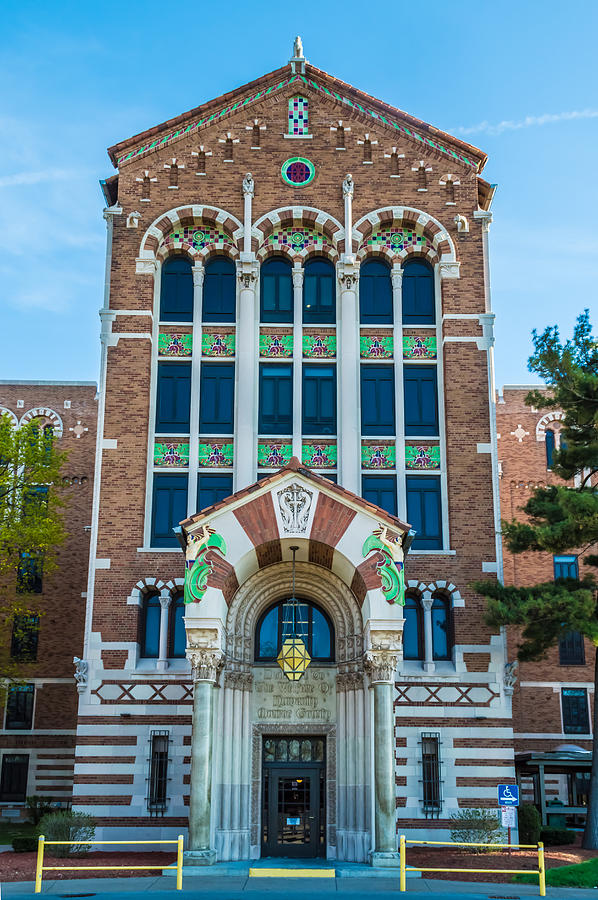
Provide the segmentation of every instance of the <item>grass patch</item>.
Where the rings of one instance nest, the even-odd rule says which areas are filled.
[[[36,834],[36,828],[32,824],[24,822],[18,822],[0,821],[0,844],[11,844],[14,837],[34,837]]]
[[[590,888],[598,887],[598,857],[578,864],[554,867],[547,870],[546,875],[546,881],[549,886]],[[512,880],[519,883],[538,884],[538,875],[515,875]]]

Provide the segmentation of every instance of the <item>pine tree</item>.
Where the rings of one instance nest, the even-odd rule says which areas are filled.
[[[548,327],[540,334],[533,332],[534,353],[528,361],[529,369],[542,377],[548,392],[534,390],[527,395],[525,403],[538,409],[555,409],[563,412],[560,449],[554,453],[552,471],[569,483],[536,488],[523,509],[528,521],[503,522],[504,541],[512,553],[540,551],[554,554],[575,550],[584,571],[581,579],[561,579],[524,588],[509,587],[496,582],[479,582],[474,587],[488,599],[488,623],[493,626],[516,625],[522,629],[522,641],[518,649],[518,659],[538,660],[568,632],[579,631],[598,648],[598,592],[592,569],[598,567],[598,343],[592,332],[588,309],[577,320],[572,339],[562,345],[557,326]],[[598,662],[596,652],[594,677],[593,754],[587,815],[583,847],[598,850]]]

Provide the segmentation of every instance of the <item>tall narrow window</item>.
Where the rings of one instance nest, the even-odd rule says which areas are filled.
[[[437,388],[437,372],[435,366],[412,365],[404,367],[405,434],[409,435],[426,436],[437,436],[439,432]]]
[[[554,579],[565,578],[579,579],[578,558],[574,555],[557,555],[553,557],[554,573]]]
[[[203,289],[203,308],[202,317],[204,322],[234,322],[236,317],[236,295],[235,266],[233,261],[227,257],[216,257],[209,261],[205,267],[205,275]]]
[[[16,660],[23,662],[30,662],[37,660],[37,654],[39,627],[39,615],[34,615],[22,614],[14,616],[11,645],[11,657]]]
[[[29,755],[25,754],[21,754],[5,753],[2,758],[2,764],[0,780],[0,801],[5,802],[21,802],[25,801],[27,794],[27,783],[28,777]]]
[[[336,365],[303,365],[303,389],[302,393],[303,415],[303,433],[315,435],[336,434]]]
[[[293,427],[292,390],[292,366],[284,364],[262,364],[260,368],[259,401],[259,421],[258,426],[260,434],[292,434]]]
[[[224,161],[233,161],[233,141],[232,136],[228,135],[225,141],[225,152]]]
[[[397,500],[396,475],[362,475],[362,495],[365,500],[379,507],[392,515],[397,515]]]
[[[398,177],[401,174],[400,169],[400,160],[398,152],[394,150],[391,155],[391,174]]]
[[[260,274],[261,286],[260,291],[261,321],[267,323],[293,323],[293,299],[292,266],[288,260],[280,258],[271,258],[263,263]]]
[[[156,433],[185,433],[189,431],[190,413],[191,378],[191,364],[174,362],[158,362],[156,413]]]
[[[260,147],[260,127],[258,122],[256,121],[253,126],[252,131],[252,149],[256,149]]]
[[[584,638],[583,634],[578,631],[570,631],[561,638],[559,642],[559,665],[585,665],[585,655]]]
[[[142,179],[141,194],[141,200],[149,200],[150,198],[151,185],[149,175],[147,172]]]
[[[197,512],[201,511],[219,502],[232,494],[233,490],[232,481],[232,475],[224,473],[210,473],[198,475],[198,485]]]
[[[550,429],[546,429],[545,434],[546,465],[548,469],[552,468],[553,462],[553,457],[555,449],[555,435],[554,431]]]
[[[308,111],[308,100],[306,97],[298,96],[289,99],[288,106],[288,134],[297,136],[309,134]]]
[[[173,530],[187,515],[187,475],[164,474],[160,473],[154,475],[152,513],[151,543],[152,547],[166,547],[177,548],[179,545]]]
[[[336,130],[336,149],[345,149],[345,130],[343,125],[339,123]]]
[[[370,138],[366,136],[363,145],[363,162],[367,163],[372,162],[372,146]]]
[[[423,810],[426,815],[438,815],[442,806],[439,751],[440,737],[439,733],[422,733],[421,737],[422,759],[422,788]]]
[[[201,368],[200,391],[200,431],[206,434],[224,435],[233,434],[234,404],[234,363],[204,363]]]
[[[197,154],[196,167],[196,174],[201,175],[205,174],[206,168],[206,152],[202,149],[200,149]]]
[[[396,430],[395,417],[395,402],[394,365],[361,365],[361,427],[363,435],[394,435]]]
[[[179,592],[173,596],[169,609],[168,658],[185,658],[186,640],[186,634],[184,620],[185,608],[183,592]]]
[[[404,620],[403,637],[404,660],[421,660],[424,656],[423,625],[423,612],[419,596],[411,594],[407,594],[403,611]]]
[[[176,162],[174,160],[170,166],[170,170],[169,187],[178,187],[179,168]]]
[[[308,261],[304,268],[303,304],[303,321],[307,324],[333,324],[336,320],[336,299],[334,266],[328,260],[317,258]]]
[[[164,815],[167,807],[168,795],[167,788],[168,782],[169,731],[151,731],[150,736],[150,750],[147,805],[150,815]]]
[[[182,322],[192,322],[193,316],[193,279],[191,262],[185,257],[176,256],[168,258],[162,266],[161,279],[160,308],[160,317],[161,321]]]
[[[403,325],[412,325],[435,324],[435,305],[434,276],[432,267],[426,262],[420,259],[407,260],[403,267],[402,295],[403,307]]]
[[[21,685],[14,685],[9,688],[7,697],[5,726],[6,730],[31,730],[33,726],[34,684],[23,684]]]
[[[379,260],[369,259],[361,267],[359,283],[360,319],[362,325],[393,324],[393,299],[390,270],[387,264]]]
[[[20,594],[33,593],[38,594],[43,592],[43,559],[40,555],[23,552],[20,555],[17,571],[17,577],[16,592]]]
[[[141,615],[140,654],[142,658],[158,658],[159,654],[160,621],[161,611],[159,595],[157,592],[145,593],[142,600]]]
[[[450,602],[447,598],[439,594],[434,594],[431,612],[432,626],[433,660],[450,660],[452,649],[452,630]]]
[[[590,730],[589,714],[587,690],[584,688],[562,688],[562,703],[563,729],[565,734],[589,734]]]
[[[430,550],[442,548],[442,525],[440,479],[435,476],[413,475],[415,476],[407,476],[406,482],[407,502],[407,519],[417,533],[413,545],[413,550]]]

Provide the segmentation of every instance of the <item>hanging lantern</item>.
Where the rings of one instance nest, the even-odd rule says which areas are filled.
[[[293,554],[292,574],[292,595],[289,601],[283,606],[283,623],[282,646],[277,660],[285,676],[292,681],[299,681],[311,661],[303,635],[307,633],[306,628],[307,622],[301,619],[301,605],[295,597],[295,554],[298,548],[294,546],[290,548]]]

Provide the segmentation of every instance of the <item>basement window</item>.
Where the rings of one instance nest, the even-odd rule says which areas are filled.
[[[151,816],[163,816],[166,811],[168,800],[167,795],[169,752],[169,731],[154,731],[150,732],[150,749],[147,806]]]
[[[442,783],[440,775],[440,769],[441,765],[439,752],[440,742],[440,733],[422,733],[421,738],[422,796],[424,814],[428,817],[438,817],[442,808]]]

